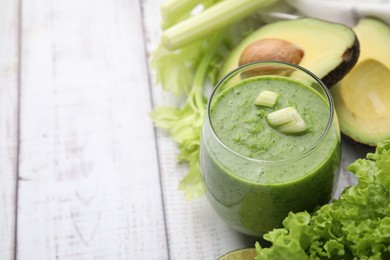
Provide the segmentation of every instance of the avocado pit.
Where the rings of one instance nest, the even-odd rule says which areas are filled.
[[[248,45],[242,52],[239,61],[239,66],[254,62],[261,61],[279,61],[286,62],[298,65],[302,59],[304,55],[304,51],[297,46],[287,41],[279,39],[273,38],[268,38],[256,41]]]

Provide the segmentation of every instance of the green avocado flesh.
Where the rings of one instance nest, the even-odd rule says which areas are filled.
[[[356,142],[371,146],[376,146],[378,142],[383,141],[390,136],[390,33],[390,27],[384,23],[378,20],[370,18],[365,18],[360,21],[354,29],[359,39],[361,47],[361,53],[357,64],[346,77],[331,89],[340,125],[340,129],[343,134]]]
[[[333,85],[345,76],[355,64],[359,56],[359,42],[353,31],[348,27],[343,25],[310,18],[276,22],[262,27],[243,40],[229,55],[220,72],[220,76],[222,77],[239,66],[240,55],[247,46],[259,40],[272,38],[286,41],[295,45],[304,51],[303,58],[298,64],[314,73],[317,76],[329,87]]]

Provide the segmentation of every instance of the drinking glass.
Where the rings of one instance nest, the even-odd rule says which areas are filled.
[[[208,102],[203,128],[201,141],[200,166],[208,200],[219,216],[233,228],[243,233],[254,236],[260,236],[273,229],[281,226],[283,220],[289,212],[312,211],[315,207],[329,202],[333,194],[339,175],[341,151],[340,138],[340,132],[332,98],[328,88],[311,72],[299,66],[283,62],[265,61],[248,64],[240,67],[231,72],[222,79],[214,89]],[[220,138],[219,132],[223,126],[216,129],[216,117],[212,111],[225,94],[244,82],[260,82],[265,76],[270,80],[274,79],[283,80],[296,82],[306,87],[320,97],[319,102],[324,102],[326,106],[326,121],[317,138],[309,146],[290,154],[286,151],[284,157],[275,159],[268,153],[264,153],[264,157],[254,158],[232,147]],[[291,101],[298,106],[302,105],[303,100],[298,96],[290,96]],[[225,113],[236,113],[227,108]],[[243,96],[238,93],[237,102]],[[303,134],[296,138],[305,138]],[[236,122],[241,125],[246,122]]]

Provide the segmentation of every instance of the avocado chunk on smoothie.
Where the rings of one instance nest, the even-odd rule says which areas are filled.
[[[297,81],[281,76],[258,76],[240,82],[223,90],[219,95],[213,98],[208,116],[217,141],[210,138],[206,131],[202,137],[205,145],[201,149],[201,166],[208,197],[210,202],[221,218],[238,230],[248,234],[257,236],[279,226],[290,211],[313,210],[316,206],[324,204],[330,200],[339,169],[340,157],[340,139],[337,129],[330,122],[331,108],[324,98],[315,90]],[[284,131],[289,120],[274,125],[266,118],[274,111],[295,110],[304,124],[302,131]],[[271,106],[263,106],[256,104],[256,99],[262,91],[271,91],[278,94],[276,102]]]

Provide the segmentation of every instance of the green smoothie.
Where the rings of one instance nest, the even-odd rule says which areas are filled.
[[[339,172],[340,156],[340,136],[336,125],[329,123],[331,113],[330,108],[325,98],[312,88],[286,77],[276,76],[261,76],[241,81],[225,89],[213,98],[208,115],[211,123],[209,131],[204,129],[201,151],[201,167],[209,200],[221,218],[240,231],[253,235],[260,235],[280,225],[290,211],[312,211],[316,206],[327,203],[331,199],[333,188]],[[286,134],[269,125],[266,115],[286,107],[295,107],[309,128],[301,134]],[[255,106],[255,98],[264,90],[275,92],[279,95],[274,107]]]

